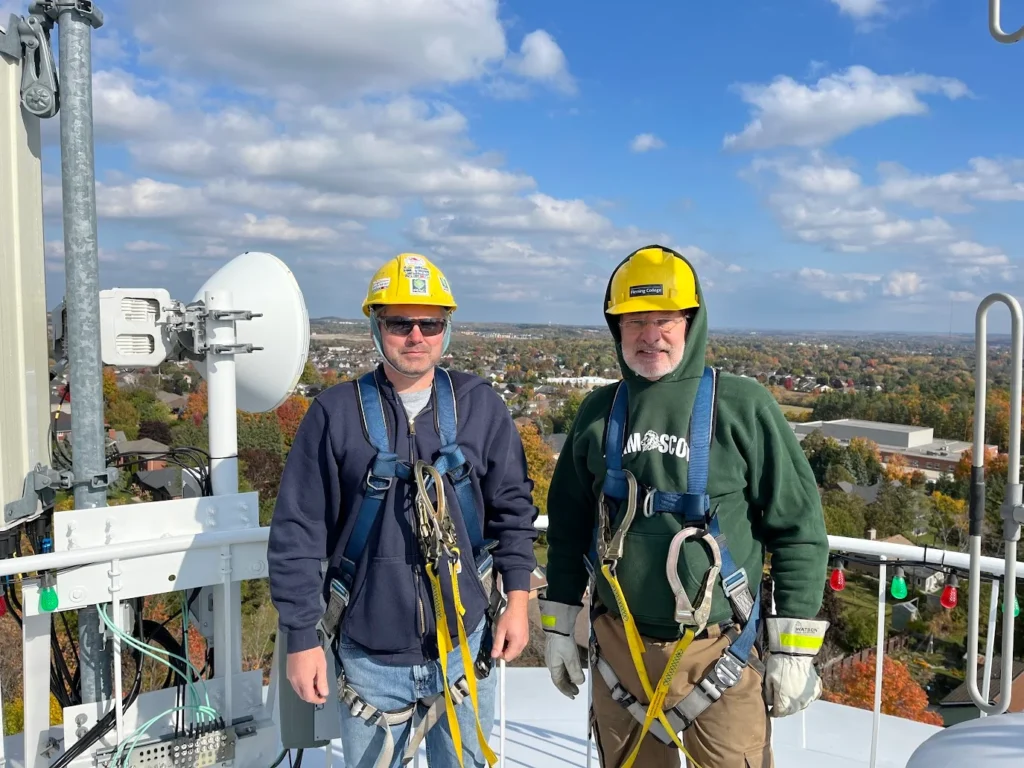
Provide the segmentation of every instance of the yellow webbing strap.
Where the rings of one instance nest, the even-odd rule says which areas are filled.
[[[438,648],[447,717],[455,751],[459,761],[459,766],[463,766],[461,730],[456,716],[448,682],[447,669],[447,654],[453,650],[449,636],[447,618],[439,578],[432,563],[428,563],[426,569],[432,589],[436,623]],[[469,648],[469,644],[462,617],[466,613],[459,594],[455,565],[449,560],[448,567],[456,610],[456,620],[465,675],[476,722],[477,739],[488,763],[491,767],[497,763],[498,758],[490,748],[483,732],[479,717],[479,708],[476,676]]]
[[[617,578],[612,572],[609,564],[603,563],[601,570],[612,588],[624,626],[631,657],[636,671],[649,702],[645,721],[632,751],[620,768],[630,768],[633,764],[650,727],[655,718],[661,723],[676,745],[694,766],[701,767],[688,752],[664,713],[663,705],[671,683],[683,654],[694,638],[695,634],[693,628],[687,628],[677,643],[662,675],[656,690],[652,689],[642,657],[645,652],[643,642],[632,616]]]
[[[476,722],[477,739],[488,763],[491,767],[498,761],[498,757],[491,749],[483,732],[479,717],[479,710],[477,682],[473,661],[470,654],[468,639],[462,617],[466,613],[461,601],[454,564],[450,562],[449,567],[452,583],[453,597],[457,612],[457,622],[463,666],[465,673]],[[458,557],[458,549],[454,552]]]

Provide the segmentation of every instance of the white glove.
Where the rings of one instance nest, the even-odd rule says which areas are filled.
[[[573,700],[579,692],[579,688],[585,681],[579,658],[579,652],[574,636],[575,621],[582,607],[547,601],[540,598],[539,603],[542,619],[542,626],[546,634],[545,660],[553,683],[564,695]]]
[[[764,686],[765,700],[771,707],[771,716],[777,718],[794,714],[806,708],[821,696],[822,684],[813,662],[822,645],[825,632],[829,625],[829,621],[788,618],[768,618],[766,622],[769,639],[769,655],[766,662]]]

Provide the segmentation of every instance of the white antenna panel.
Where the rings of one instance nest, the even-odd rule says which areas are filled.
[[[0,465],[0,510],[23,497],[26,477],[36,464],[49,465],[49,379],[43,238],[40,121],[20,108],[22,69],[20,62],[0,56],[0,156],[3,160],[0,176],[0,328],[4,329],[0,337]],[[37,500],[34,511],[22,506],[19,513],[30,516],[42,510]],[[0,529],[4,529],[11,518],[5,514],[0,520]]]
[[[309,342],[309,319],[302,292],[291,270],[278,257],[262,252],[246,252],[234,258],[208,279],[195,295],[193,302],[203,301],[207,292],[227,291],[231,293],[233,310],[260,313],[259,317],[235,322],[237,342],[261,348],[248,353],[235,355],[237,409],[249,412],[263,412],[273,410],[285,401],[298,384],[308,356]],[[205,358],[194,363],[201,375],[207,379],[207,367]]]

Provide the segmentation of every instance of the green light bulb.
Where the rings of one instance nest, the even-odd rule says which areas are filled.
[[[47,572],[42,575],[40,582],[40,610],[44,612],[52,612],[57,609],[59,601],[55,586],[55,577],[51,572]]]
[[[891,583],[890,593],[893,598],[900,600],[907,597],[908,592],[906,583],[902,568],[898,567]]]
[[[56,610],[58,606],[58,597],[55,588],[49,588],[44,590],[40,594],[40,610],[46,612],[52,612]]]
[[[1014,601],[1014,616],[1015,618],[1019,617],[1020,613],[1020,608],[1018,600],[1015,594]],[[1002,599],[999,602],[999,611],[1003,612],[1004,608],[1003,607],[1004,605]]]

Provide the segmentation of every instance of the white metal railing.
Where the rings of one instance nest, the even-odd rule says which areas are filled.
[[[122,569],[135,560],[179,553],[195,553],[212,550],[222,559],[225,581],[232,579],[232,549],[265,548],[269,533],[267,526],[118,543],[0,560],[0,578],[101,565],[111,580],[110,591],[100,600],[94,593],[74,608],[106,601],[113,603],[112,620],[119,629],[123,617],[117,609],[119,585],[113,583]],[[963,570],[969,567],[970,557],[964,553],[846,537],[829,536],[830,550],[838,556],[859,556],[878,560],[879,574],[876,653],[876,679],[871,748],[871,766],[876,765],[881,707],[882,673],[885,644],[885,611],[888,567],[894,565],[922,565]],[[40,678],[47,703],[49,690],[49,614],[27,606],[38,597],[37,580],[26,578],[23,582],[25,647],[24,658],[26,680]],[[25,728],[23,732],[26,766],[45,764],[38,758],[50,731],[48,718],[35,716],[28,697],[39,698],[40,693],[26,687]],[[981,572],[993,580],[983,694],[987,698],[989,691],[989,675],[999,594],[999,580],[1004,574],[1005,562],[1002,558],[982,557],[978,563]],[[500,762],[505,762],[506,731],[505,664],[501,662],[499,671],[500,691],[498,706]],[[124,722],[122,680],[117,675],[113,695],[119,741],[124,738]],[[229,640],[239,629],[231,625],[236,619],[231,610],[225,610],[218,618],[218,636],[229,642],[218,644],[232,646]],[[547,530],[548,519],[542,515],[535,523],[539,530]],[[114,636],[115,659],[120,655],[121,640]],[[267,700],[265,713],[273,713],[274,702]],[[1024,566],[1016,569],[1017,579],[1024,578]],[[219,668],[218,677],[234,664]],[[0,761],[3,757],[3,743],[0,739]],[[269,690],[275,690],[273,679]]]
[[[830,551],[840,558],[845,555],[857,555],[878,560],[878,588],[875,657],[875,680],[870,757],[870,768],[875,768],[877,760],[885,645],[886,599],[889,566],[931,566],[965,571],[970,569],[972,559],[969,554],[955,551],[892,543],[881,541],[828,535]],[[991,677],[991,666],[999,601],[1000,580],[1004,575],[1007,565],[1006,559],[982,556],[975,562],[980,573],[991,578],[992,589],[989,608],[987,642],[984,666],[982,696],[988,701]],[[801,713],[802,748],[806,748],[806,710]],[[539,516],[536,522],[537,529],[546,531],[549,526],[547,516]],[[1024,563],[1017,563],[1014,574],[1016,580],[1024,580]],[[968,680],[977,678],[977,668],[966,670]],[[1001,687],[1001,697],[1009,698],[1010,690],[1005,685]],[[1002,706],[1008,706],[1009,701],[1000,701]],[[1014,602],[1010,596],[1009,605]],[[986,713],[980,710],[983,717]]]

